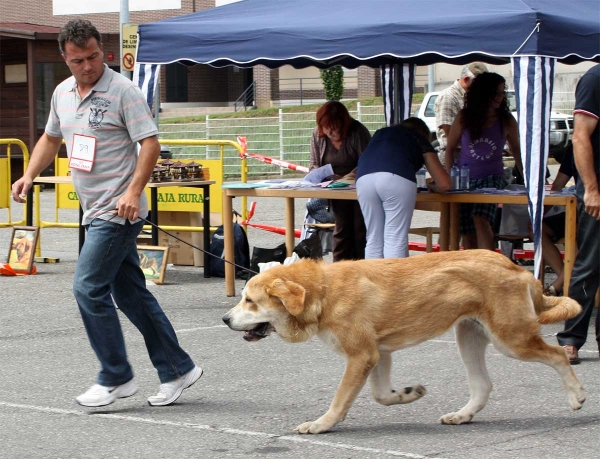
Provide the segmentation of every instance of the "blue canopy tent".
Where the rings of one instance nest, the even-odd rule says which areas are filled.
[[[274,69],[285,64],[300,68],[311,66],[322,68],[338,65],[353,68],[362,65],[381,67],[384,98],[389,122],[396,122],[408,116],[412,94],[415,66],[443,62],[462,64],[478,60],[493,64],[512,63],[518,108],[525,180],[529,195],[529,208],[534,230],[536,275],[539,271],[541,259],[540,239],[544,182],[548,150],[549,125],[555,61],[569,64],[600,59],[600,2],[596,0],[580,0],[567,4],[558,0],[504,0],[500,2],[423,0],[419,2],[398,0],[244,0],[237,3],[139,26],[139,45],[137,61],[141,65],[140,86],[146,84],[156,65],[175,62],[208,64],[217,67],[228,66],[249,67],[261,64]]]

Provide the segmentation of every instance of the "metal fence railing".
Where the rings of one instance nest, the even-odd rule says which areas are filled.
[[[238,136],[246,136],[248,143],[248,152],[283,160],[308,167],[310,160],[310,139],[315,126],[315,112],[286,113],[280,108],[277,117],[243,118],[212,118],[208,115],[205,123],[170,124],[160,123],[160,139],[219,139],[236,141]],[[383,106],[364,106],[357,104],[357,110],[349,112],[352,116],[362,122],[372,133],[385,125]],[[209,146],[171,146],[170,150],[174,158],[215,159],[219,154],[218,148]],[[274,166],[249,159],[248,164],[248,176],[281,175],[291,172]],[[239,159],[233,150],[226,151],[224,170],[226,178],[239,176]]]
[[[554,91],[552,97],[552,110],[560,112],[568,115],[572,115],[575,103],[574,94],[573,92],[558,92]]]
[[[235,118],[212,118],[207,115],[205,123],[170,124],[160,123],[160,139],[219,139],[237,141],[237,136],[246,136],[248,144],[248,152],[255,153],[305,166],[310,164],[310,139],[315,126],[315,111],[288,113],[279,108],[277,117]],[[367,127],[372,133],[385,125],[384,105],[364,106],[358,102],[356,111],[349,111],[351,115]],[[174,158],[214,159],[218,157],[219,151],[217,147],[205,146],[170,146]],[[292,172],[259,161],[248,160],[248,176],[282,175]],[[568,114],[572,113],[574,102],[572,93],[554,93],[553,109]],[[224,169],[226,177],[239,177],[239,159],[230,148],[226,153]],[[410,113],[415,112],[419,104],[414,104]]]
[[[292,106],[319,103],[326,100],[325,92],[323,86],[323,81],[321,77],[305,77],[301,78],[274,78],[271,80],[276,92],[276,98],[272,101],[274,106]],[[356,73],[345,73],[343,82],[344,90],[342,96],[342,100],[356,99],[358,92],[358,77]]]
[[[245,89],[245,90],[238,98],[234,103],[234,111],[245,111],[249,108],[254,107],[255,103],[256,85],[256,81],[253,81],[249,87]]]
[[[11,147],[17,147],[21,151],[23,159],[23,174],[28,167],[30,156],[29,150],[26,145],[22,140],[14,138],[0,138],[0,145],[4,145],[4,154],[0,156],[0,209],[6,209],[7,221],[0,221],[0,228],[26,224],[25,219],[18,221],[13,221],[12,216],[11,205],[12,201],[11,196],[11,186],[12,182],[11,175],[11,158],[12,160],[11,151]],[[25,217],[32,203],[26,202],[23,216]],[[4,220],[4,216],[0,216],[0,220]]]

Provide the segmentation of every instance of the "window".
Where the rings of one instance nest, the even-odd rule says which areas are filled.
[[[27,64],[4,64],[4,84],[12,84],[27,83]]]
[[[426,107],[424,116],[429,117],[435,117],[434,106],[435,102],[437,99],[437,95],[432,95],[429,99],[428,103]]]
[[[65,63],[36,63],[36,77],[37,112],[37,119],[36,123],[38,129],[43,129],[46,125],[50,109],[51,98],[56,85],[72,75]]]

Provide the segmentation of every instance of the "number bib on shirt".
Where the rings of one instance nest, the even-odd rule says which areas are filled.
[[[91,171],[94,163],[96,146],[96,137],[78,134],[74,134],[73,137],[72,149],[69,162],[69,167],[75,169],[87,172]]]

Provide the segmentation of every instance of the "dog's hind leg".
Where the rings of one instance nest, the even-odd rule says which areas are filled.
[[[494,342],[495,347],[505,355],[525,361],[530,361],[539,362],[552,367],[560,376],[564,387],[567,393],[570,406],[574,410],[579,410],[587,397],[582,385],[575,374],[562,347],[550,345],[544,341],[542,337],[537,334],[532,334],[526,331],[525,327],[521,330],[517,330],[511,338],[510,343],[505,342]]]
[[[397,404],[403,404],[410,403],[419,399],[425,395],[427,391],[422,385],[408,386],[399,391],[392,390],[391,381],[391,361],[392,363],[391,353],[387,352],[380,352],[380,357],[378,363],[371,373],[370,378],[371,391],[375,400],[379,403],[387,406]]]
[[[443,424],[451,424],[455,425],[470,422],[476,413],[480,411],[485,407],[492,389],[492,384],[485,363],[485,356],[486,348],[489,343],[489,339],[482,325],[478,322],[474,320],[468,319],[458,323],[455,328],[456,338],[460,355],[463,361],[467,374],[470,393],[470,400],[462,409],[454,413],[449,413],[441,417],[440,420]]]

